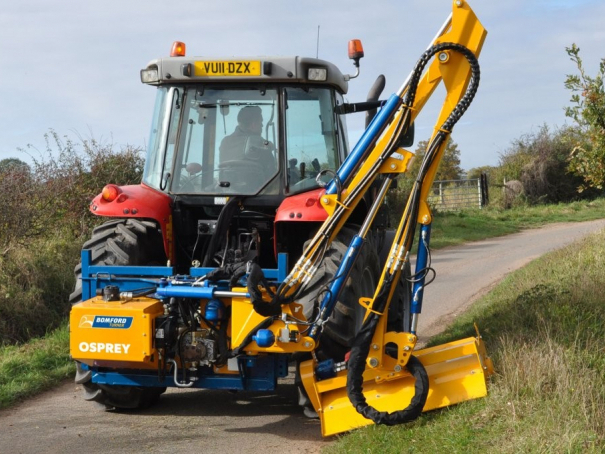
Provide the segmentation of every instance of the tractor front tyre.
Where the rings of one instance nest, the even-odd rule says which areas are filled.
[[[107,222],[93,230],[92,238],[83,244],[83,249],[92,250],[91,265],[141,266],[162,264],[166,260],[161,232],[155,222],[136,219],[120,219]],[[83,369],[82,365],[76,361],[77,370],[75,382],[83,386],[85,400],[94,401],[103,405],[108,409],[141,409],[146,408],[155,403],[166,389],[165,387],[147,387],[108,385],[92,383],[92,371]],[[76,286],[70,297],[70,304],[76,304],[82,300],[81,263],[74,270],[76,277]]]

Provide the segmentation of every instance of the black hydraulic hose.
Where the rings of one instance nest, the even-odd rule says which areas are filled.
[[[203,262],[202,266],[207,267],[212,266],[212,259],[223,239],[227,234],[229,225],[242,198],[237,196],[230,199],[222,209],[219,215],[215,231],[210,240]]]
[[[389,293],[397,273],[392,274],[387,271],[373,305],[373,310],[367,317],[354,340],[349,359],[347,379],[347,393],[352,404],[360,414],[378,424],[394,425],[414,420],[421,414],[427,399],[429,388],[428,374],[421,363],[415,356],[410,356],[406,367],[415,379],[415,393],[409,405],[404,409],[390,413],[378,411],[368,404],[363,393],[363,376],[370,347],[379,319],[387,306]],[[436,153],[456,123],[467,109],[475,95],[478,87],[480,76],[478,61],[472,51],[461,45],[453,43],[441,43],[430,48],[420,58],[413,71],[403,104],[409,108],[413,106],[417,88],[425,66],[433,56],[440,52],[451,50],[463,54],[470,65],[472,78],[465,94],[441,127],[441,131],[437,134],[429,146],[424,158],[410,198],[409,208],[404,215],[408,226],[399,235],[405,234],[404,243],[406,253],[411,248],[415,232],[416,222],[421,200],[421,189],[425,178],[436,158]],[[402,238],[400,236],[394,240],[399,244]]]
[[[415,379],[415,393],[409,405],[404,409],[390,413],[386,412],[380,412],[368,404],[363,393],[363,375],[373,336],[380,317],[379,313],[383,312],[388,300],[388,294],[393,276],[389,275],[385,278],[386,282],[375,301],[375,312],[370,313],[359,332],[356,336],[351,351],[348,365],[347,384],[347,393],[351,402],[357,411],[366,418],[370,419],[377,424],[394,425],[412,421],[420,415],[427,399],[429,388],[428,375],[424,367],[416,357],[410,356],[406,367]]]
[[[190,333],[194,330],[192,327],[188,327],[182,332],[177,341],[177,345],[179,357],[181,364],[183,378],[183,383],[185,383],[187,379],[187,371],[183,352],[182,347],[182,343],[184,336]],[[176,362],[175,367],[176,369]]]

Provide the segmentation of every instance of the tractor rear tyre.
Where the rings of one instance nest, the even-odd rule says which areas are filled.
[[[114,265],[119,266],[160,264],[166,261],[161,233],[155,222],[135,219],[119,219],[106,222],[94,229],[91,239],[84,243],[82,249],[88,249],[92,250],[91,265]],[[72,305],[82,301],[81,262],[74,269],[76,280],[75,290],[71,293],[69,301]]]
[[[141,266],[162,264],[166,260],[161,232],[155,222],[135,219],[120,219],[107,222],[93,230],[92,238],[83,244],[83,248],[92,250],[91,265],[114,265],[118,266],[141,265]],[[140,409],[148,407],[157,401],[166,388],[162,387],[149,388],[145,387],[109,385],[96,384],[91,382],[92,372],[83,370],[81,363],[76,363],[77,367],[75,382],[83,386],[86,400],[98,402],[109,409]],[[76,304],[82,300],[81,263],[75,267],[76,283],[74,291],[70,296],[70,304]]]
[[[318,354],[339,362],[350,349],[355,336],[361,327],[366,310],[359,303],[359,297],[373,297],[381,273],[379,257],[373,240],[370,235],[370,240],[366,242],[347,280],[332,314],[324,326]],[[305,289],[302,297],[298,298],[298,302],[303,305],[307,319],[311,318],[315,300],[322,297],[325,291],[336,275],[338,268],[357,229],[350,227],[344,227],[333,241],[325,255],[323,261],[314,277]],[[388,311],[387,331],[411,332],[411,269],[408,261],[402,272]]]
[[[327,358],[332,358],[336,361],[342,361],[345,355],[350,349],[356,334],[360,328],[366,311],[359,303],[359,297],[373,297],[380,275],[378,254],[372,242],[367,242],[362,249],[344,286],[331,316],[324,326],[318,352],[320,359]],[[336,275],[339,266],[346,253],[348,246],[356,231],[351,228],[345,227],[339,232],[326,253],[323,261],[314,277],[304,291],[304,295],[297,300],[303,305],[306,316],[310,317],[317,298],[321,299]]]
[[[388,313],[387,330],[397,332],[405,332],[409,333],[411,329],[411,308],[412,296],[411,271],[410,262],[406,262],[404,267],[390,305]]]

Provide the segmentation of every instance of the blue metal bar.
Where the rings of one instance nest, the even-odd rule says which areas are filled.
[[[372,148],[377,140],[391,120],[393,116],[402,103],[402,99],[398,96],[393,94],[374,118],[357,143],[354,148],[337,171],[337,176],[344,187],[357,170],[359,166],[367,156],[368,150]],[[336,194],[338,187],[333,179],[326,188],[326,194]]]
[[[82,250],[81,255],[81,263],[82,297],[83,301],[93,298],[96,294],[96,287],[94,294],[91,288],[91,283],[89,279],[90,273],[89,269],[90,267],[92,252],[91,250]]]
[[[88,269],[89,276],[101,274],[121,276],[144,276],[149,277],[153,276],[162,277],[174,275],[174,270],[172,267],[150,266],[113,266],[97,265],[95,266],[90,266]]]
[[[346,253],[337,271],[336,278],[331,285],[329,290],[322,299],[320,307],[320,316],[322,321],[327,320],[331,314],[341,292],[360,252],[364,244],[364,239],[356,234],[352,240]],[[317,325],[314,326],[309,335],[309,336],[316,340],[320,333]]]
[[[422,309],[423,293],[429,254],[428,247],[430,243],[431,224],[427,225],[422,225],[419,235],[418,249],[415,272],[416,275],[422,275],[421,279],[414,283],[412,293],[411,314],[420,314]]]
[[[200,370],[196,376],[197,380],[193,382],[192,388],[264,391],[271,391],[275,389],[277,384],[277,378],[288,376],[288,355],[270,355],[272,356],[254,357],[242,356],[237,359],[240,370],[240,374],[214,374],[209,367],[206,371]],[[164,378],[160,381],[156,372],[133,370],[129,373],[122,373],[107,371],[99,371],[92,367],[93,372],[91,382],[100,384],[151,387],[175,387],[173,372],[167,372]],[[84,369],[89,369],[87,365],[82,365]],[[179,370],[179,380],[183,379]]]
[[[240,375],[209,375],[199,377],[190,388],[220,389],[225,390],[273,391],[276,387],[276,381],[277,377],[272,376],[260,377],[246,377],[243,381]],[[147,375],[125,374],[110,372],[97,372],[93,374],[93,382],[100,384],[151,387],[176,387],[173,378],[171,374],[167,374],[163,381],[159,381],[157,375]]]
[[[283,282],[286,278],[288,274],[288,254],[284,253],[278,253],[278,265],[276,278],[279,283]],[[263,271],[268,279],[272,278],[271,273],[274,270],[263,270]]]

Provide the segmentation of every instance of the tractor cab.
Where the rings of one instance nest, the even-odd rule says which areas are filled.
[[[344,75],[331,63],[317,59],[294,57],[287,58],[261,57],[210,61],[197,57],[189,58],[178,52],[171,57],[152,61],[141,73],[143,82],[158,87],[144,176],[144,184],[174,196],[188,195],[205,196],[219,200],[232,196],[271,196],[280,198],[316,188],[328,182],[347,155],[348,148],[344,116],[336,114],[347,90],[348,76]]]

